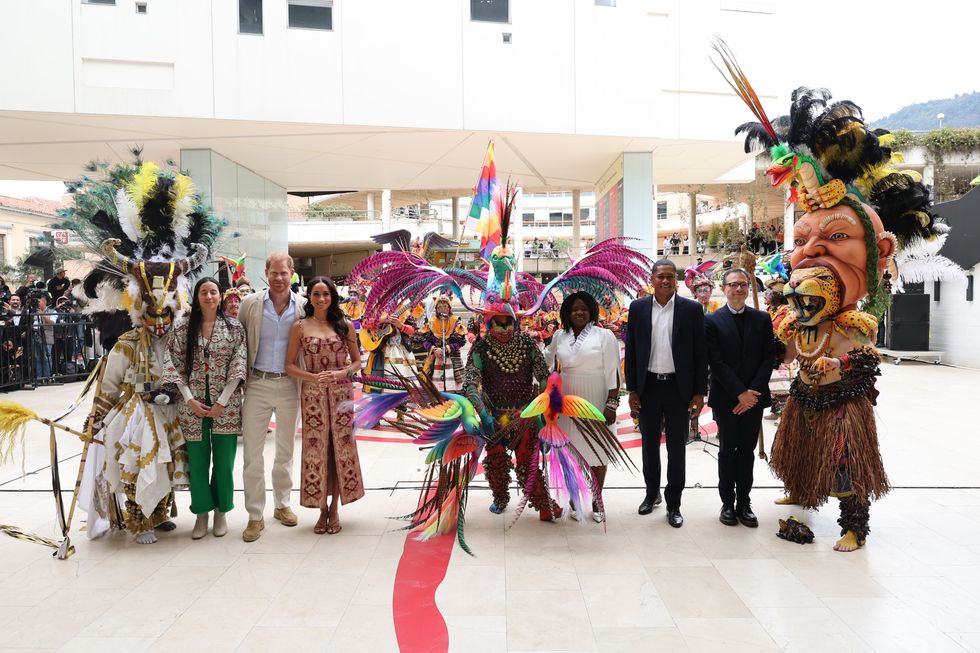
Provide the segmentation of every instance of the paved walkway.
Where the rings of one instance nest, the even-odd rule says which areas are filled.
[[[843,555],[830,550],[837,535],[836,505],[803,516],[818,536],[815,544],[802,546],[776,539],[777,519],[801,511],[772,505],[780,487],[759,461],[753,500],[761,528],[725,527],[718,522],[715,449],[696,442],[687,447],[688,488],[683,497],[684,528],[675,531],[666,524],[662,507],[644,518],[635,513],[642,494],[640,477],[612,470],[607,481],[608,528],[571,522],[541,524],[530,511],[510,530],[511,514],[491,515],[488,491],[472,491],[466,531],[476,558],[440,541],[415,546],[389,517],[414,508],[423,455],[395,433],[367,432],[359,444],[368,495],[340,512],[344,531],[334,536],[312,534],[316,512],[296,507],[301,525],[290,530],[270,518],[262,539],[249,545],[239,538],[247,518],[240,505],[229,517],[229,535],[192,542],[188,494],[179,493],[178,530],[149,547],[132,544],[123,533],[88,542],[77,519],[72,535],[78,553],[66,562],[50,558],[51,548],[0,537],[0,647],[73,651],[208,650],[397,651],[395,616],[411,624],[411,606],[424,604],[424,577],[434,584],[445,567],[434,601],[445,622],[415,620],[426,632],[400,631],[403,645],[422,638],[432,651],[450,650],[471,652],[569,650],[632,651],[951,651],[980,650],[980,432],[971,415],[980,387],[980,372],[906,362],[884,365],[878,416],[885,465],[896,490],[872,508],[872,534],[865,550]],[[46,428],[30,428],[25,459],[0,467],[0,522],[55,538]],[[4,395],[49,416],[70,402],[79,385]],[[77,474],[79,442],[60,438],[62,484],[70,489]],[[620,437],[627,442],[638,437],[624,420]],[[766,421],[766,442],[771,445],[773,424]],[[82,412],[65,421],[80,425]]]

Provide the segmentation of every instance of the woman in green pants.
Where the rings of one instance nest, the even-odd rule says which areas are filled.
[[[178,404],[178,418],[187,446],[191,500],[190,510],[198,516],[192,534],[193,539],[204,538],[208,529],[208,514],[214,510],[213,535],[219,538],[227,533],[225,514],[233,508],[233,472],[238,436],[241,432],[242,385],[246,377],[246,347],[244,330],[240,323],[225,316],[221,306],[221,292],[214,278],[207,277],[199,280],[194,287],[190,315],[182,318],[174,325],[165,355],[163,382],[175,384],[184,400]]]

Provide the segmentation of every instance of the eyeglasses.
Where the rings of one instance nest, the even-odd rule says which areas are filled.
[[[749,286],[749,284],[745,282],[733,282],[724,284],[731,289],[747,289]]]

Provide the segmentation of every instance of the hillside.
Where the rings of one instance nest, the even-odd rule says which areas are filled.
[[[966,94],[959,94],[952,98],[938,99],[909,105],[884,118],[872,121],[873,126],[891,130],[904,129],[915,131],[935,130],[939,125],[937,114],[944,113],[943,127],[957,128],[980,127],[980,91]]]

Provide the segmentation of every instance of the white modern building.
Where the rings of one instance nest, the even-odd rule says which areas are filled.
[[[735,0],[691,4],[668,0],[430,0],[422,3],[399,0],[36,0],[0,5],[0,178],[64,180],[76,177],[89,159],[126,160],[130,146],[141,145],[146,159],[173,162],[190,171],[218,214],[231,221],[224,248],[260,261],[267,251],[287,247],[286,194],[354,191],[363,210],[376,214],[384,228],[403,193],[435,200],[470,196],[488,141],[495,141],[498,174],[514,179],[528,193],[595,192],[597,236],[628,232],[653,251],[656,209],[655,189],[709,188],[752,179],[752,164],[731,128],[750,117],[709,62],[711,35],[721,34],[741,58],[764,102],[778,108],[777,89],[785,91],[778,69],[758,46],[758,36],[773,27],[776,3]],[[342,232],[310,243],[307,255],[321,256],[366,246],[356,229],[349,240]]]

